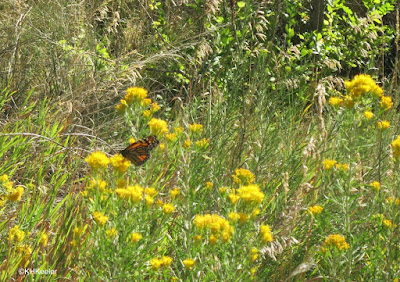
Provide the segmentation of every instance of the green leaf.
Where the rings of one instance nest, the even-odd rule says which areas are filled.
[[[246,7],[245,6],[246,4],[244,3],[246,2],[240,1],[236,3],[238,4],[236,5],[240,8]]]

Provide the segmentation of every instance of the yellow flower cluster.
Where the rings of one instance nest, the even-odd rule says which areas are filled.
[[[215,244],[215,242],[221,234],[224,242],[229,241],[233,233],[234,229],[230,224],[228,220],[218,215],[214,214],[207,214],[203,215],[196,215],[193,222],[198,229],[203,230],[210,230],[212,234],[210,237],[210,242]]]
[[[400,155],[400,134],[396,139],[391,142],[391,144],[393,151],[394,156],[397,161]]]
[[[195,146],[200,149],[204,149],[208,148],[210,140],[211,139],[204,138],[201,140],[199,140],[195,142]]]
[[[13,242],[13,241],[20,242],[25,238],[25,232],[20,229],[18,225],[15,226],[9,230],[8,239],[8,241]]]
[[[312,205],[314,206],[310,206],[308,209],[308,213],[309,212],[314,215],[318,215],[319,214],[323,211],[323,207],[319,205]]]
[[[325,159],[323,162],[323,166],[325,170],[329,170],[335,166],[337,162],[337,161],[329,159]]]
[[[400,205],[400,198],[395,198],[391,196],[387,198],[386,197],[386,202],[390,204]]]
[[[393,227],[393,224],[391,220],[385,219],[383,220],[383,224],[386,228],[390,228],[389,229]]]
[[[136,243],[140,240],[142,239],[142,235],[138,233],[134,232],[131,234],[131,239],[132,243]]]
[[[168,128],[167,123],[166,121],[160,119],[152,118],[148,123],[151,133],[155,135],[160,136],[168,132]]]
[[[151,267],[155,270],[157,270],[162,267],[164,268],[168,268],[171,264],[172,262],[172,258],[167,256],[163,256],[161,259],[157,258],[154,258],[150,260]]]
[[[116,228],[113,227],[107,230],[106,231],[107,238],[110,240],[114,239],[118,234],[118,232]]]
[[[131,163],[130,162],[130,161],[126,159],[120,154],[115,154],[114,156],[110,158],[111,164],[114,169],[120,173],[124,173],[129,167]]]
[[[362,94],[366,93],[370,93],[378,97],[382,97],[383,93],[383,89],[377,85],[370,75],[368,75],[361,74],[355,76],[352,81],[345,81],[345,86],[348,91],[350,95],[356,98],[360,97]]]
[[[261,204],[265,196],[265,195],[257,184],[249,184],[251,185],[242,186],[238,189],[236,191],[237,194],[244,202],[245,203],[250,205],[255,204]]]
[[[193,124],[189,124],[189,131],[190,131],[194,133],[199,133],[203,131],[203,126],[204,125],[195,123]]]
[[[127,92],[124,98],[124,100],[128,103],[126,104],[130,104],[134,102],[140,102],[145,99],[147,98],[147,93],[149,92],[145,89],[140,87],[132,87],[130,88],[129,88],[125,91]]]
[[[109,217],[105,216],[102,212],[93,212],[93,214],[92,214],[94,219],[96,223],[102,226],[104,226],[107,221],[108,221]]]
[[[384,121],[378,121],[377,123],[377,127],[382,130],[385,130],[390,127],[390,122],[386,120],[382,120]]]
[[[11,190],[13,186],[13,182],[8,180],[10,179],[9,178],[7,174],[4,174],[0,176],[0,183],[8,190],[6,191],[10,191]]]
[[[175,206],[171,204],[167,203],[168,204],[164,204],[162,207],[162,210],[164,214],[170,214],[175,211]]]
[[[91,169],[97,170],[100,168],[107,168],[107,167],[110,162],[109,158],[108,158],[104,152],[99,151],[91,153],[87,158],[86,156],[85,161],[93,168]]]
[[[323,246],[321,249],[321,250],[325,252],[327,249],[325,248],[334,247],[340,251],[346,250],[350,248],[349,244],[345,241],[345,237],[339,234],[332,234],[328,236],[327,236]]]
[[[372,190],[376,191],[377,192],[380,190],[381,186],[379,182],[377,181],[373,181],[375,182],[371,182],[369,185],[371,186]]]
[[[182,261],[182,262],[187,270],[192,270],[196,262],[196,261],[190,258],[191,259],[186,259]]]
[[[364,117],[369,120],[371,120],[373,118],[374,114],[370,111],[365,111],[364,113]]]
[[[232,176],[235,183],[246,185],[248,184],[252,184],[255,180],[255,175],[247,169],[240,168],[235,170],[235,174],[233,175]]]
[[[115,193],[117,194],[119,198],[124,199],[126,199],[135,203],[136,203],[140,202],[143,198],[143,194],[144,188],[139,185],[135,185],[133,186],[128,186],[125,188],[119,188],[115,189]]]
[[[260,228],[260,234],[264,243],[272,242],[273,241],[273,237],[270,226],[268,225],[261,225]]]
[[[8,196],[7,194],[7,199],[13,202],[20,201],[22,196],[24,192],[24,190],[22,186],[19,186],[14,189],[10,189]]]

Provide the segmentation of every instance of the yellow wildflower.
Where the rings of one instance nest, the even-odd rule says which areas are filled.
[[[124,173],[128,168],[130,165],[131,164],[129,160],[125,159],[121,154],[117,154],[110,158],[111,164],[114,169],[120,173]]]
[[[383,225],[389,229],[393,227],[393,224],[391,220],[385,219],[383,221]]]
[[[99,151],[91,153],[87,158],[86,156],[85,160],[92,168],[92,169],[96,170],[100,168],[107,168],[107,167],[110,162],[109,158],[107,157],[105,153]]]
[[[175,133],[168,133],[170,134],[166,134],[166,137],[165,135],[167,141],[170,142],[175,142],[177,139],[177,134]]]
[[[175,133],[179,136],[183,133],[184,129],[181,127],[176,127],[173,129],[174,133]]]
[[[166,203],[168,204],[165,204],[162,206],[162,210],[164,214],[170,214],[175,211],[175,209],[174,205],[170,204]]]
[[[349,168],[347,164],[343,164],[337,163],[336,165],[336,169],[339,170],[344,171],[348,171]]]
[[[116,105],[115,108],[119,113],[123,113],[126,109],[127,108],[127,104],[126,100],[122,99],[121,99],[119,104]]]
[[[375,82],[372,78],[371,76],[367,75],[360,74],[355,76],[352,81],[345,81],[345,86],[352,97],[359,98],[362,94],[366,93],[370,93],[374,95],[375,96],[380,97],[383,95],[383,91]]]
[[[4,183],[9,181],[9,178],[7,174],[4,174],[0,176],[0,182]]]
[[[22,196],[24,192],[24,190],[22,186],[19,186],[14,189],[11,189],[10,193],[7,195],[7,199],[13,202],[20,201]]]
[[[132,87],[127,89],[127,93],[124,98],[126,100],[127,104],[130,104],[134,102],[140,102],[146,98],[147,98],[147,93],[149,92],[145,89],[140,87]]]
[[[204,138],[201,140],[199,140],[195,142],[195,146],[199,149],[207,149],[209,146],[210,139]]]
[[[189,124],[189,131],[190,131],[194,133],[199,133],[203,131],[203,126],[204,125],[195,123],[193,124]]]
[[[25,232],[21,230],[20,231],[19,225],[15,225],[14,227],[9,230],[8,239],[8,241],[13,242],[11,241],[21,242],[25,237]]]
[[[389,96],[382,96],[380,104],[380,106],[384,111],[385,109],[385,111],[390,109],[391,107],[392,109],[393,103],[392,98]]]
[[[377,127],[382,130],[385,130],[390,127],[390,122],[386,120],[382,120],[384,121],[378,121],[377,123]]]
[[[115,189],[115,193],[117,194],[119,198],[124,199],[126,199],[135,203],[139,203],[143,198],[143,194],[144,188],[139,185],[135,185],[133,186],[128,186],[124,189],[125,188],[119,188]]]
[[[131,239],[132,243],[136,243],[140,240],[142,239],[142,235],[138,233],[134,232],[131,234]]]
[[[186,269],[188,270],[192,270],[195,264],[195,260],[194,260],[190,258],[191,259],[187,259],[183,260],[183,263]]]
[[[345,242],[345,237],[339,234],[332,234],[328,236],[327,235],[324,245],[324,247],[334,247],[336,248],[340,251],[346,250],[350,248],[349,244]]]
[[[92,214],[94,219],[96,223],[102,226],[104,226],[107,221],[108,221],[109,217],[105,216],[102,212],[95,212]]]
[[[113,228],[108,229],[106,232],[107,237],[109,240],[113,240],[118,234],[118,232],[116,228],[112,227]]]
[[[331,97],[328,102],[330,105],[335,106],[342,106],[344,102],[345,101],[341,98],[337,97]]]
[[[161,260],[157,258],[154,258],[150,260],[150,263],[151,265],[154,270],[158,270],[162,265],[162,260]]]
[[[263,200],[265,196],[265,194],[261,191],[259,186],[256,184],[252,184],[245,186],[241,186],[241,188],[236,190],[241,199],[243,199],[244,203],[249,204],[260,204]]]
[[[153,101],[149,98],[146,98],[141,101],[141,106],[146,107],[148,107],[152,102]]]
[[[238,213],[234,212],[230,212],[228,216],[229,218],[230,219],[235,222],[236,220],[237,222],[240,218],[240,215]]]
[[[395,159],[398,159],[400,155],[400,134],[396,139],[391,142],[391,147],[392,145],[393,152]]]
[[[326,158],[323,162],[324,169],[326,170],[330,170],[337,162],[338,161],[327,159]]]
[[[145,194],[150,196],[152,197],[158,194],[158,192],[155,188],[151,187],[149,187],[145,189]]]
[[[43,232],[40,239],[40,244],[44,247],[46,247],[48,243],[48,235],[44,232]]]
[[[177,198],[175,197],[180,194],[180,192],[179,188],[176,188],[176,187],[170,191],[171,198],[173,199]]]
[[[268,225],[261,225],[260,228],[260,234],[264,243],[271,242],[273,241],[273,237],[270,226]]]
[[[314,206],[310,206],[308,209],[308,213],[309,212],[314,215],[318,215],[319,214],[323,211],[323,207],[319,205],[312,205]]]
[[[228,194],[228,198],[234,206],[235,205],[238,203],[238,202],[240,198],[240,196],[233,193],[229,193],[231,194]]]
[[[145,110],[144,112],[143,110],[143,117],[147,119],[148,118],[151,116],[151,112],[149,110]]]
[[[158,136],[163,135],[163,134],[168,132],[167,122],[163,120],[154,118],[152,118],[148,123],[151,133]]]
[[[241,184],[245,185],[253,183],[255,181],[255,177],[253,173],[246,169],[240,168],[235,170],[235,174],[233,175],[232,176],[235,183]]]
[[[154,202],[154,198],[150,196],[146,195],[145,198],[145,202],[146,206],[151,206]]]
[[[183,148],[187,149],[188,148],[191,146],[192,142],[191,143],[190,139],[186,139],[183,145]]]
[[[381,186],[379,182],[377,181],[373,181],[375,182],[371,182],[369,185],[371,186],[372,190],[376,191],[377,192],[380,190]]]
[[[373,118],[374,114],[370,111],[365,111],[364,113],[364,117],[369,120],[371,120]]]
[[[250,258],[251,256],[251,261],[254,262],[258,257],[258,255],[259,251],[255,248],[254,247],[251,249]]]
[[[157,104],[159,103],[154,102],[156,103],[152,103],[150,107],[150,111],[152,114],[160,110],[162,108]]]

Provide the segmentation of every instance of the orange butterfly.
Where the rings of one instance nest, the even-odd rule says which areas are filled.
[[[125,158],[132,162],[135,166],[139,166],[143,164],[149,159],[150,155],[150,151],[154,148],[159,144],[159,142],[156,136],[149,136],[145,138],[134,143],[130,145],[125,149],[120,152]]]

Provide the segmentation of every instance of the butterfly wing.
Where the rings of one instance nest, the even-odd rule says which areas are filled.
[[[149,136],[130,145],[125,149],[121,151],[121,154],[127,159],[132,162],[135,166],[139,166],[143,164],[148,160],[150,156],[150,152],[153,148],[157,146],[159,142],[155,136]]]

